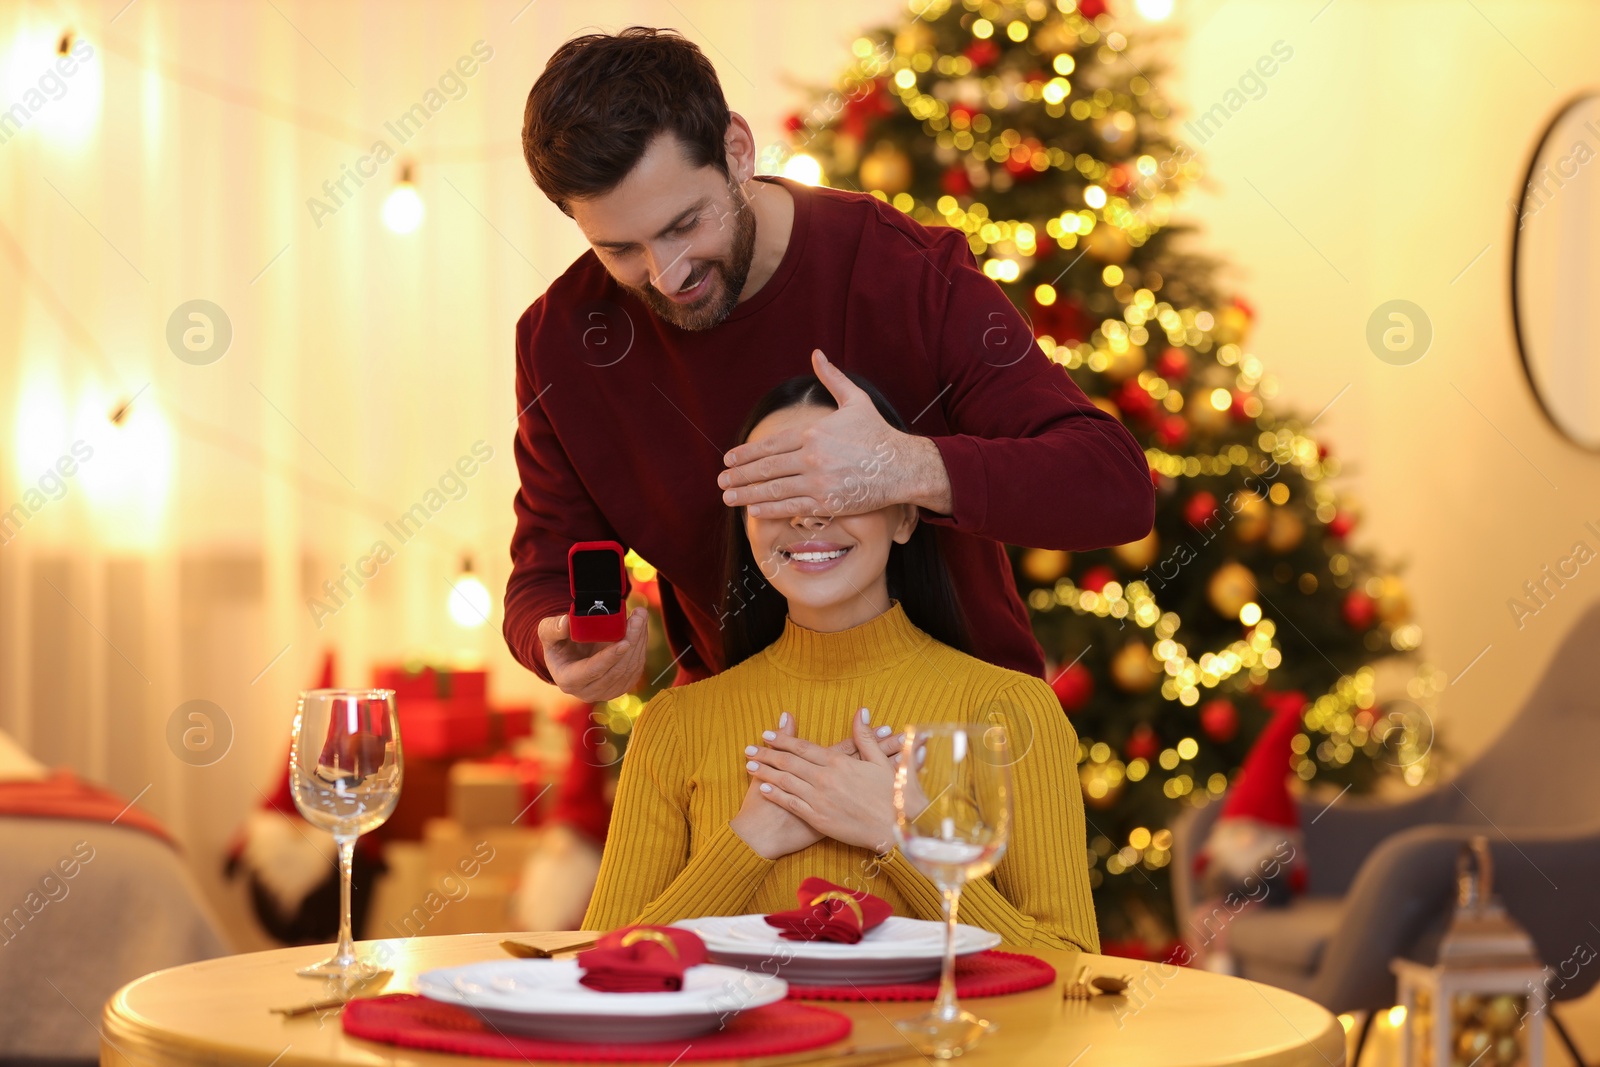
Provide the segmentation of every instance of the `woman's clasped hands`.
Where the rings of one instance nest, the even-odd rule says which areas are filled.
[[[751,781],[739,811],[729,826],[762,857],[772,860],[804,849],[826,837],[883,854],[894,845],[895,810],[893,801],[894,757],[901,748],[901,737],[889,726],[872,727],[868,709],[862,708],[852,719],[851,735],[828,748],[797,737],[794,716],[784,712],[776,729],[762,733],[763,745],[748,745],[743,752]]]

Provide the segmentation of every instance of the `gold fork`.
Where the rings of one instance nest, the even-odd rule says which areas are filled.
[[[392,970],[382,970],[366,978],[352,981],[345,986],[345,995],[335,998],[310,1002],[292,1006],[268,1009],[273,1013],[291,1017],[327,1010],[340,1009],[350,1001],[368,995],[376,995],[387,983],[392,976]]]
[[[1093,991],[1087,982],[1090,969],[1089,965],[1085,964],[1081,968],[1075,980],[1065,986],[1063,993],[1063,999],[1088,999],[1093,996]]]

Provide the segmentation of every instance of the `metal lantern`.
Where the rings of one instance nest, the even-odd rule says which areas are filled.
[[[1543,1015],[1547,1005],[1544,969],[1528,934],[1492,897],[1492,869],[1486,837],[1478,836],[1463,848],[1457,863],[1458,899],[1455,915],[1439,947],[1438,961],[1433,967],[1398,958],[1392,962],[1405,1015],[1401,1037],[1404,1067],[1453,1067],[1457,1064],[1489,1067],[1543,1067]]]

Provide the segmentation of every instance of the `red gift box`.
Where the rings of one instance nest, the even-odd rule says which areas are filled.
[[[454,671],[425,667],[415,672],[396,666],[380,666],[375,669],[375,687],[393,689],[398,702],[410,699],[424,699],[481,704],[487,699],[487,672],[482,670]]]
[[[397,697],[396,704],[403,750],[406,754],[426,758],[446,758],[484,753],[487,749],[490,733],[490,720],[486,706],[480,703],[445,701],[425,699],[402,699]]]

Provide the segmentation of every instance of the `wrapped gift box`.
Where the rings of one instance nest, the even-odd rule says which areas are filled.
[[[450,773],[449,812],[451,819],[460,826],[470,828],[515,826],[530,828],[542,822],[554,804],[554,791],[546,791],[546,784],[550,779],[543,762],[535,759],[506,758],[487,761],[476,760],[456,762]]]

